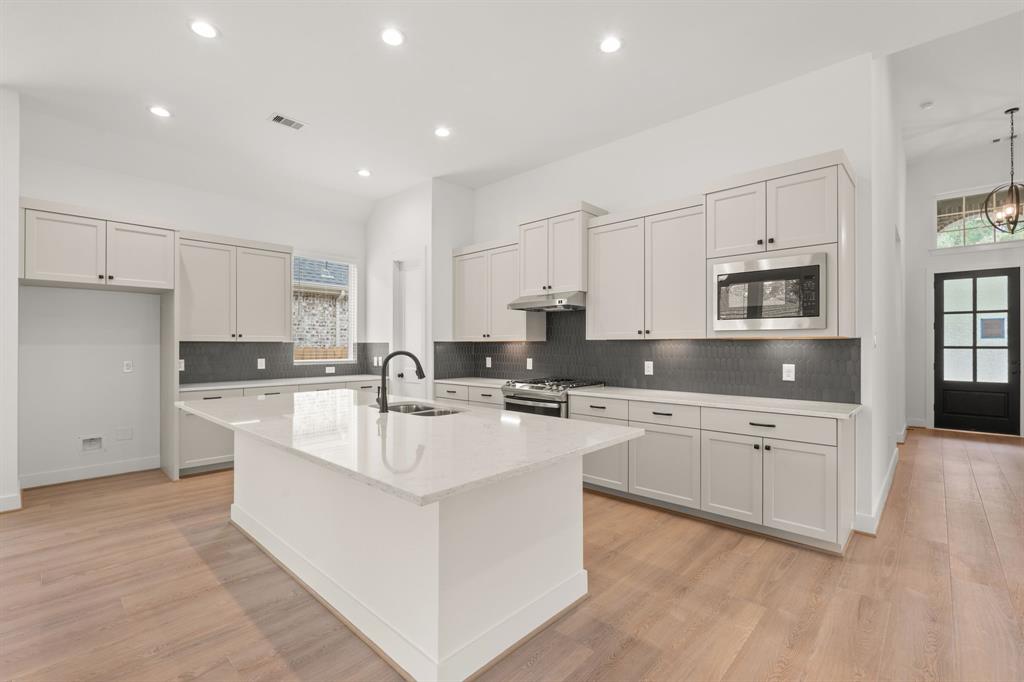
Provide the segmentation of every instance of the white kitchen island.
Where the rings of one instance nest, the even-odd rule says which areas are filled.
[[[587,574],[583,566],[581,456],[644,435],[641,429],[475,408],[436,417],[397,413],[379,414],[371,396],[344,389],[330,391],[177,403],[182,409],[235,431],[233,522],[409,678],[420,680],[462,680],[481,669],[587,595]],[[391,405],[414,400],[393,396]]]

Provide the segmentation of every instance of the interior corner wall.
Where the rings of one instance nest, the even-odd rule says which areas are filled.
[[[973,147],[945,153],[933,153],[911,160],[907,172],[907,294],[906,315],[907,343],[905,351],[907,382],[905,406],[908,424],[927,428],[934,424],[931,359],[934,344],[932,300],[933,277],[935,273],[1024,266],[1024,244],[1003,244],[999,248],[979,247],[948,249],[935,249],[936,199],[942,195],[965,192],[983,192],[1006,181],[1008,151],[1005,144],[992,144],[984,140]],[[1021,405],[1021,419],[1024,424],[1024,404]],[[1022,278],[1022,296],[1024,296],[1024,278]]]
[[[18,93],[5,88],[0,88],[0,512],[21,508],[21,500],[18,466],[18,353],[19,317],[18,302],[19,243],[20,149],[20,102]]]
[[[473,226],[474,194],[473,190],[439,179],[433,179],[433,185],[430,239],[431,264],[429,300],[432,308],[432,341],[453,341],[453,287],[452,250],[473,241]]]

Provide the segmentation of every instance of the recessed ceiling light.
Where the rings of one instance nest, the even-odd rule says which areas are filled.
[[[618,51],[621,47],[621,40],[615,36],[607,36],[601,41],[600,46],[601,51],[605,53],[613,53]]]
[[[170,117],[171,115],[170,111],[166,108],[158,105],[154,105],[149,108],[150,113],[156,116],[164,118]]]
[[[391,27],[384,30],[381,34],[381,38],[388,46],[399,46],[403,44],[405,38],[403,33],[396,28]]]
[[[934,101],[928,100],[920,103],[919,108],[925,111],[932,109],[935,105]]]
[[[202,20],[195,20],[190,25],[191,30],[197,35],[201,37],[210,39],[218,37],[219,32],[213,25],[206,21]]]
[[[446,138],[451,135],[451,131],[448,127],[444,126],[439,126],[435,128],[434,135],[440,138]]]
[[[357,175],[358,175],[365,178],[370,176],[371,174],[370,170],[365,168],[364,168],[357,170]]]

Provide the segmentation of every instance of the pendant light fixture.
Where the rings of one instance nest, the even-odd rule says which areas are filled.
[[[984,202],[983,213],[986,219],[994,228],[1013,235],[1018,226],[1021,212],[1024,208],[1024,185],[1014,181],[1014,149],[1015,145],[1014,114],[1020,110],[1017,106],[1003,112],[1010,116],[1010,179],[1008,184],[998,186],[989,193]]]

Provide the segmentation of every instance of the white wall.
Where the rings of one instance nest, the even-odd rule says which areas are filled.
[[[21,500],[18,473],[17,445],[18,441],[18,313],[19,220],[18,216],[20,137],[20,106],[18,93],[0,87],[0,511],[20,508]]]
[[[430,242],[431,259],[430,276],[430,301],[432,321],[432,338],[436,341],[453,341],[453,290],[452,249],[465,245],[473,240],[474,192],[467,188],[434,178],[433,185]]]
[[[159,407],[160,295],[50,287],[22,286],[20,292],[19,473],[23,488],[159,467]],[[99,452],[81,452],[82,436],[102,435],[105,449]],[[121,428],[131,429],[131,437],[119,441],[115,430]],[[131,359],[135,370],[125,374],[121,363]]]
[[[858,187],[862,186],[870,174],[870,56],[860,56],[781,84],[477,189],[473,241],[516,239],[518,222],[547,215],[546,211],[581,199],[614,213],[687,197],[704,192],[709,184],[726,177],[836,149],[845,149],[855,168]]]
[[[909,163],[907,175],[907,300],[906,310],[907,342],[905,361],[907,375],[906,412],[909,425],[928,426],[933,424],[933,396],[929,386],[932,375],[930,352],[934,344],[932,328],[932,290],[934,273],[993,268],[1024,267],[1024,244],[975,247],[935,250],[935,202],[938,195],[961,192],[982,191],[1006,182],[1008,159],[1006,146],[982,142],[974,148],[947,154],[928,155]]]

